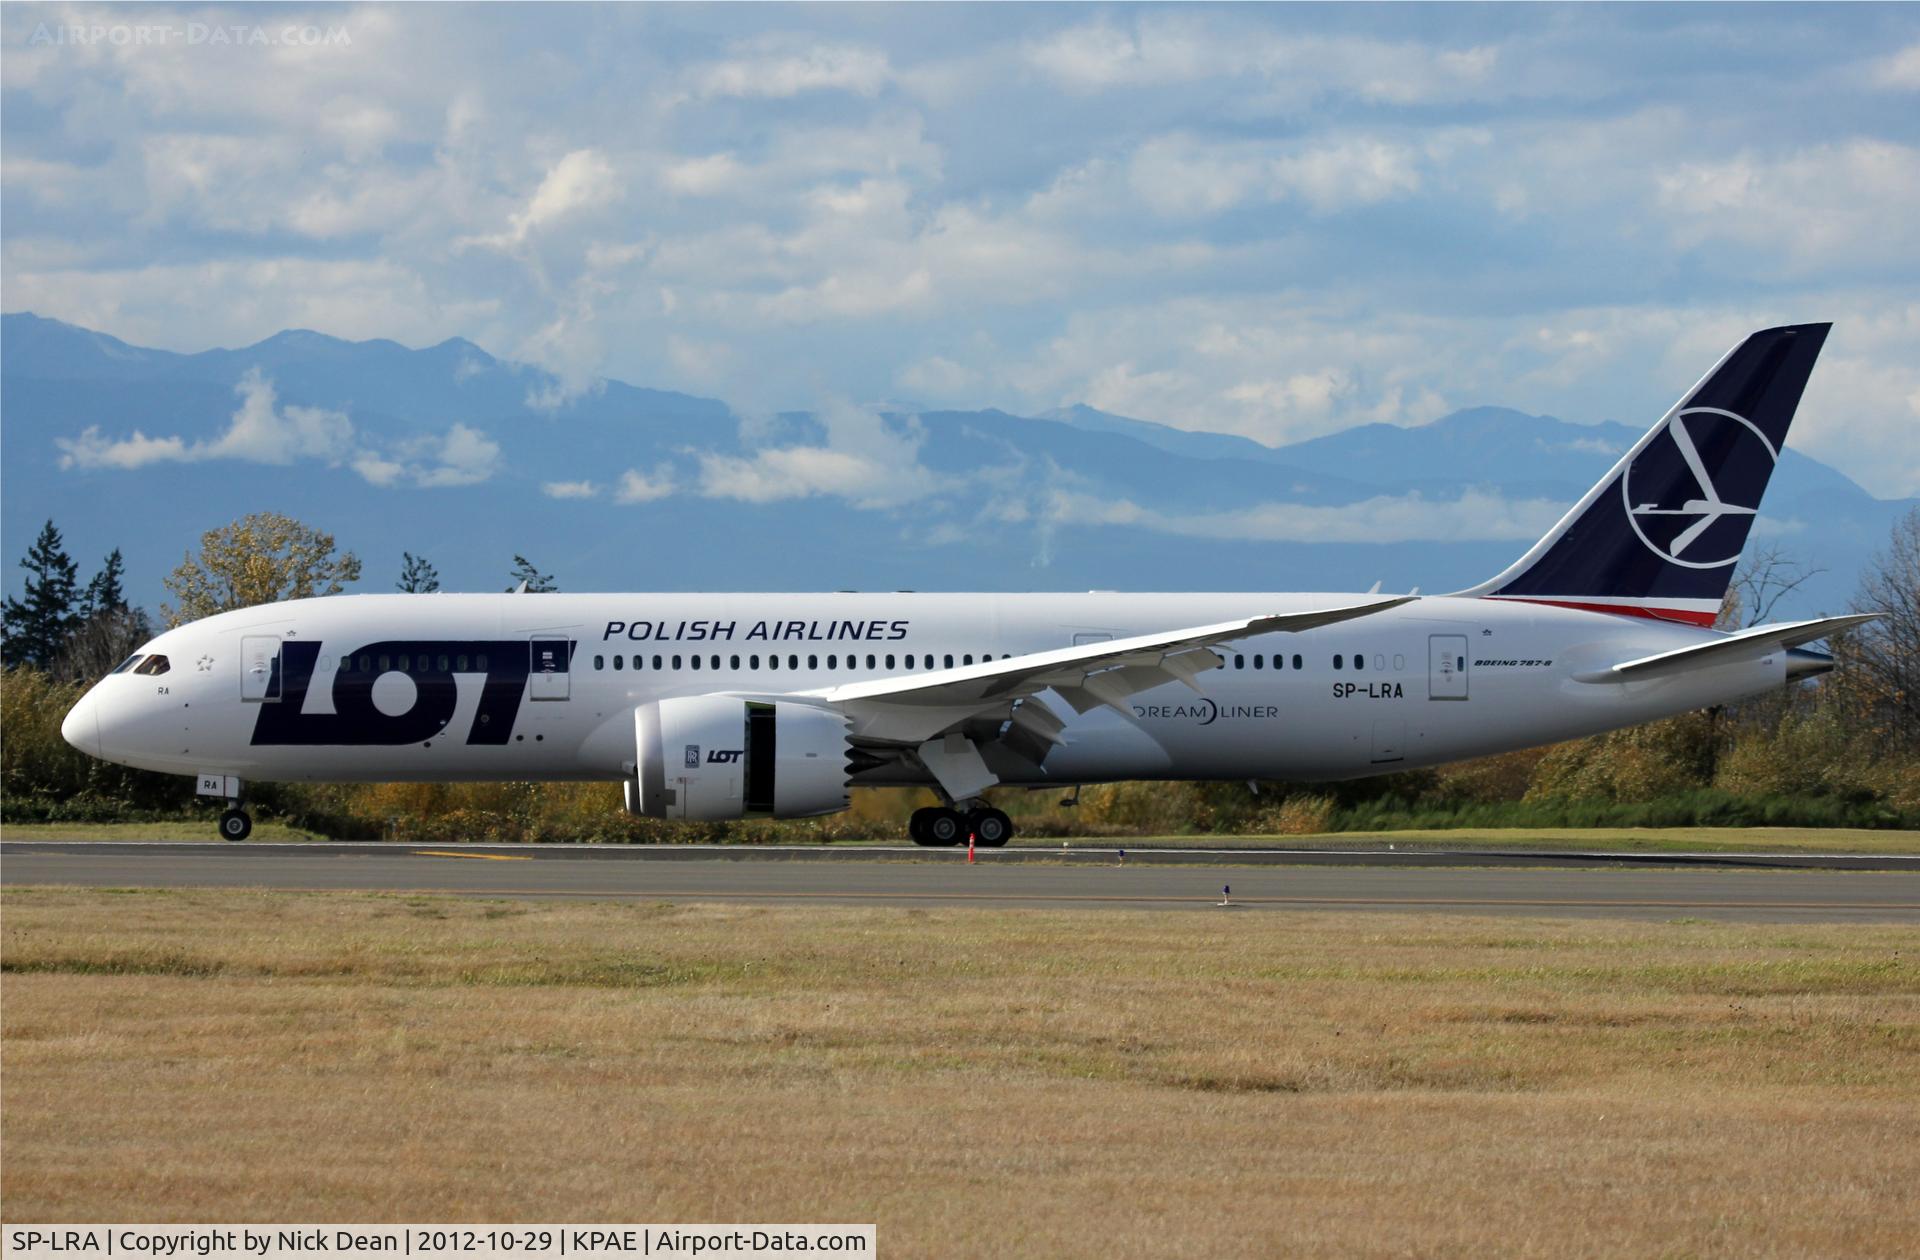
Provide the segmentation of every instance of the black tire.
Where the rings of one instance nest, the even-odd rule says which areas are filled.
[[[928,816],[932,811],[924,808],[915,810],[910,816],[909,825],[909,837],[915,845],[928,846],[932,843],[927,835],[926,824]]]
[[[976,844],[980,847],[996,848],[1005,846],[1012,837],[1014,829],[1010,819],[1005,813],[996,809],[986,809],[969,816],[968,824],[974,834]]]
[[[942,808],[931,811],[924,828],[928,843],[935,847],[952,847],[964,842],[967,833],[965,818],[954,810]]]
[[[237,808],[230,808],[221,815],[219,822],[219,833],[223,839],[232,842],[238,842],[246,840],[250,834],[252,826],[251,818],[244,810]]]

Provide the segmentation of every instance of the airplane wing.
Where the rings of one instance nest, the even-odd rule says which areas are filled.
[[[817,699],[848,714],[855,742],[915,746],[977,717],[1006,717],[1046,742],[1056,743],[1064,722],[1033,698],[1050,689],[1081,714],[1105,704],[1120,710],[1130,695],[1177,680],[1195,688],[1194,677],[1223,663],[1213,646],[1262,634],[1304,631],[1378,613],[1410,602],[1416,597],[1403,596],[1299,613],[1256,616],[1222,623],[1086,644],[964,666],[797,693],[797,698]]]
[[[1606,683],[1635,682],[1766,655],[1774,651],[1796,647],[1878,618],[1879,614],[1857,614],[1761,626],[1723,636],[1710,641],[1622,662],[1605,669],[1576,675],[1578,681]]]

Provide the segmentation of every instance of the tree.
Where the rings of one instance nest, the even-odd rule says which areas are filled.
[[[516,554],[514,558],[515,564],[509,575],[511,584],[507,590],[511,592],[523,589],[528,593],[550,593],[558,590],[551,575],[542,574],[533,564],[522,555]]]
[[[403,552],[403,567],[397,589],[404,593],[430,593],[439,591],[441,586],[436,570],[424,557],[417,557],[409,552]]]
[[[1716,623],[1717,629],[1732,630],[1760,625],[1768,621],[1779,602],[1809,581],[1827,571],[1824,566],[1804,566],[1777,546],[1766,546],[1757,549],[1742,563],[1732,580]]]
[[[79,623],[76,613],[76,565],[65,552],[62,536],[49,519],[20,565],[31,574],[25,584],[23,601],[7,597],[0,609],[4,619],[4,637],[0,644],[6,666],[29,664],[45,667],[54,660],[72,629]]]
[[[153,636],[153,626],[145,610],[123,606],[104,609],[90,616],[69,634],[51,666],[52,673],[62,680],[92,682],[107,674]]]
[[[1894,525],[1888,547],[1864,570],[1852,607],[1855,612],[1880,614],[1880,619],[1861,626],[1833,641],[1842,666],[1839,676],[1857,699],[1856,714],[1865,718],[1870,731],[1884,741],[1908,749],[1920,743],[1920,509],[1914,509]]]
[[[169,627],[229,610],[304,597],[334,595],[361,576],[361,562],[351,552],[336,555],[334,537],[276,512],[256,513],[202,535],[199,556],[188,554],[164,582],[179,604],[161,606]]]
[[[124,591],[124,564],[121,552],[117,547],[106,557],[101,570],[90,581],[81,596],[78,611],[81,619],[86,620],[104,612],[124,612],[129,608]]]

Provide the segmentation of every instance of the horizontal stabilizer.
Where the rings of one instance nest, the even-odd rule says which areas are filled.
[[[1623,662],[1606,669],[1575,675],[1581,682],[1614,683],[1642,681],[1693,670],[1760,658],[1773,652],[1791,649],[1878,618],[1878,614],[1857,614],[1761,626],[1719,637],[1710,641]]]

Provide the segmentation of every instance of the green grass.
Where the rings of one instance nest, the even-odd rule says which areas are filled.
[[[1791,853],[1920,854],[1920,831],[1817,828],[1701,828],[1478,828],[1320,833],[1307,835],[1170,835],[1103,840],[1068,840],[1072,849],[1221,847],[1328,849],[1493,849],[1659,853]],[[1059,848],[1059,839],[1015,843],[1021,847]]]
[[[1477,849],[1659,853],[1828,853],[1920,855],[1920,831],[1823,828],[1701,828],[1478,828],[1320,833],[1311,835],[1169,835],[1099,839],[1070,838],[1064,842],[1068,851],[1171,848],[1440,849]],[[0,838],[17,841],[53,840],[197,842],[217,840],[211,820],[144,823],[14,823],[0,827]],[[276,822],[258,822],[248,843],[317,842],[329,837]],[[1016,840],[1014,848],[1062,849],[1061,839]],[[905,837],[889,841],[837,841],[832,848],[857,848],[901,843]]]
[[[0,840],[23,841],[66,841],[70,840],[135,842],[148,841],[194,842],[219,840],[215,819],[211,815],[205,819],[126,823],[54,822],[48,823],[0,823]],[[310,842],[328,840],[327,836],[277,822],[256,820],[249,842]]]

